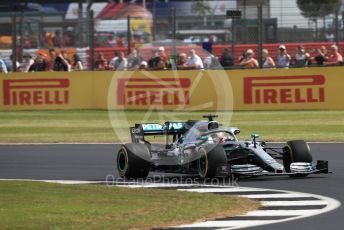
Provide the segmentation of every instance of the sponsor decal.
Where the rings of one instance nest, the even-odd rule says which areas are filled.
[[[174,105],[186,105],[190,104],[190,94],[189,90],[190,86],[190,79],[186,78],[182,78],[174,79],[176,78],[152,79],[148,79],[134,78],[126,79],[118,79],[117,98],[117,105],[149,105],[147,106],[155,105],[159,106]]]
[[[303,75],[299,76],[278,76],[256,77],[244,77],[244,104],[276,104],[280,103],[284,104],[299,103],[320,103],[325,102],[325,91],[324,87],[325,81],[325,77],[322,75]]]
[[[131,138],[133,142],[137,142],[139,140],[143,140],[144,138],[144,136],[142,128],[138,127],[139,128],[132,127],[130,128],[131,134]]]
[[[69,103],[69,79],[21,79],[19,80],[3,80],[3,101],[4,105],[60,105]]]

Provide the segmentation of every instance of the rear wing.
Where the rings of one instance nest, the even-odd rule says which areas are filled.
[[[178,138],[188,130],[185,127],[186,122],[167,122],[163,125],[162,125],[158,123],[151,123],[135,124],[135,127],[130,127],[130,131],[131,137],[133,143],[136,143],[140,141],[145,141],[144,138],[145,136],[168,135],[173,135],[173,140],[174,142],[176,138]]]

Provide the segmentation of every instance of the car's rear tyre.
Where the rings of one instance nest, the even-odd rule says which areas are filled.
[[[311,155],[309,146],[305,141],[301,140],[296,140],[292,141],[288,141],[285,147],[284,146],[283,163],[286,172],[291,172],[290,168],[290,164],[295,162],[299,162],[312,163],[312,155]],[[290,175],[290,177],[304,177],[308,175],[309,174],[298,174],[294,175]]]
[[[117,169],[119,174],[121,178],[139,179],[143,179],[147,177],[149,173],[151,164],[150,159],[150,154],[149,150],[146,145],[137,143],[126,144],[121,146],[117,154],[116,159]]]
[[[210,178],[214,178],[216,177],[218,173],[219,167],[228,167],[227,161],[226,154],[222,146],[214,144],[210,144],[202,147],[198,150],[199,157],[197,160],[197,168],[198,176],[202,179]]]

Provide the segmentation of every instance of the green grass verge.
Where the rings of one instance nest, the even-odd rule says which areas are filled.
[[[142,111],[128,111],[124,113],[116,111],[110,112],[117,117],[114,122],[117,133],[114,133],[107,111],[99,110],[73,110],[69,111],[29,111],[7,112],[0,112],[0,142],[72,142],[119,142],[121,137],[126,136],[125,140],[129,140],[128,126],[132,125],[136,122],[140,123],[144,119],[153,122],[159,120],[163,121],[171,119],[179,120],[196,119],[200,119],[202,114],[207,112],[152,112],[148,114]],[[243,111],[239,112],[216,112],[219,116],[218,120],[222,122],[225,126],[235,126],[241,129],[240,139],[248,139],[252,132],[259,133],[262,139],[270,141],[283,141],[293,139],[304,139],[308,141],[344,141],[344,111],[250,111],[246,112]]]
[[[251,210],[255,210],[260,205],[257,201],[231,196],[222,196],[210,194],[183,192],[171,190],[145,189],[134,189],[93,185],[65,185],[36,182],[0,181],[0,229],[45,229],[126,229],[148,229],[152,227],[160,227],[190,223],[220,216],[231,216],[241,214]]]

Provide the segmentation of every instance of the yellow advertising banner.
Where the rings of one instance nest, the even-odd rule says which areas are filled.
[[[17,110],[74,109],[118,109],[145,110],[149,109],[158,110],[190,110],[213,111],[238,110],[282,110],[305,109],[344,109],[344,78],[341,74],[344,68],[340,67],[331,67],[327,68],[274,69],[254,70],[235,70],[227,71],[221,70],[193,71],[189,70],[181,71],[130,71],[74,72],[11,73],[0,75],[0,111]]]
[[[113,109],[134,109],[171,110],[230,110],[233,106],[233,98],[230,80],[226,75],[226,71],[170,71],[116,72],[113,77],[111,84],[108,91],[108,108]]]
[[[344,94],[340,86],[344,83],[344,79],[341,75],[344,69],[341,67],[334,67],[330,68],[311,68],[264,70],[259,70],[241,71],[237,78],[235,78],[231,81],[234,88],[241,90],[235,90],[235,104],[234,109],[239,110],[283,110],[306,109],[344,109],[344,102],[343,104]]]
[[[85,73],[80,74],[75,73],[53,72],[44,72],[40,73],[12,73],[1,76],[1,86],[2,92],[0,95],[1,102],[0,107],[1,110],[29,110],[60,109],[91,108],[94,106],[94,96],[91,91],[93,86],[91,79],[93,74]],[[84,80],[81,76],[85,77]]]

